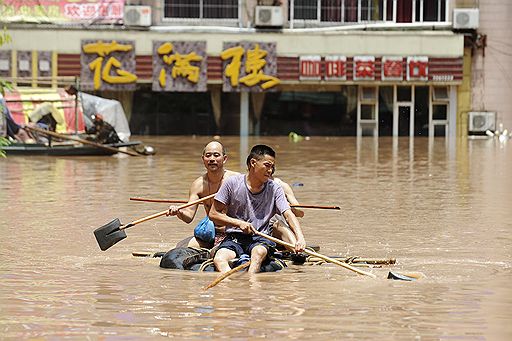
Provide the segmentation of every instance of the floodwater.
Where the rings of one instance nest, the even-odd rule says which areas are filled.
[[[146,157],[10,157],[0,160],[0,339],[138,340],[167,338],[186,339],[247,339],[384,340],[512,340],[512,251],[512,140],[502,144],[498,140],[394,139],[312,137],[309,141],[289,142],[287,137],[222,138],[229,152],[228,169],[244,171],[244,160],[251,145],[264,142],[277,150],[277,176],[292,184],[298,198],[304,204],[339,205],[342,211],[308,209],[301,221],[307,243],[319,245],[324,255],[396,258],[397,265],[371,269],[361,268],[378,276],[376,280],[334,265],[300,266],[292,265],[280,273],[259,274],[251,278],[245,273],[236,274],[206,292],[202,289],[219,275],[158,268],[159,259],[132,256],[132,251],[166,251],[193,232],[193,227],[171,217],[159,217],[126,230],[128,237],[105,251],[100,251],[92,231],[118,217],[123,224],[166,209],[166,204],[129,201],[130,197],[186,199],[190,183],[204,171],[199,155],[209,137],[141,137],[144,142],[157,148],[157,155]],[[409,282],[386,279],[389,271],[420,274],[423,278]],[[195,222],[204,216],[202,210]]]

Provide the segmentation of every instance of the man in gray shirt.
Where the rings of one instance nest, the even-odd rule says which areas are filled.
[[[296,237],[295,252],[303,251],[306,245],[298,220],[291,210],[282,187],[271,179],[272,173],[275,163],[275,151],[267,145],[256,145],[252,149],[247,159],[248,173],[232,176],[224,181],[217,194],[208,216],[217,224],[226,226],[227,237],[220,245],[213,261],[217,270],[224,273],[230,270],[229,261],[244,254],[251,255],[251,264],[249,268],[249,273],[259,272],[260,268],[268,253],[269,248],[276,245],[267,239],[253,234],[254,229],[270,236],[272,232],[270,220],[276,213],[283,215]]]

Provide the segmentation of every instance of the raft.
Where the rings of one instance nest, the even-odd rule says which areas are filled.
[[[212,272],[216,271],[213,263],[213,259],[210,256],[210,250],[206,249],[199,249],[187,247],[177,247],[163,254],[160,263],[160,268],[173,269]],[[260,272],[274,272],[282,270],[287,266],[285,262],[278,258],[273,257],[266,260],[262,265]],[[229,264],[232,268],[242,264],[243,260],[237,259]]]
[[[210,256],[210,250],[186,247],[177,247],[165,252],[158,252],[154,253],[148,252],[133,252],[132,255],[139,257],[148,257],[161,258],[160,263],[160,268],[194,271],[198,271],[215,272],[213,260]],[[292,252],[284,251],[276,251],[271,258],[262,265],[261,272],[274,272],[282,270],[291,264],[296,265],[321,265],[327,263],[321,259],[315,258],[302,253],[297,254]],[[358,267],[367,267],[376,268],[385,265],[393,265],[397,262],[395,258],[368,258],[352,256],[348,257],[333,256],[340,261]],[[229,265],[233,268],[243,263],[243,260],[235,259]]]

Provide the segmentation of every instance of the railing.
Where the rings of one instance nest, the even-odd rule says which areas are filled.
[[[449,0],[288,0],[287,2],[281,1],[285,14],[285,20],[290,24],[284,26],[291,28],[303,28],[375,23],[449,23]],[[226,26],[248,27],[241,23],[244,17],[252,19],[254,7],[249,6],[248,0],[163,0],[164,6],[164,22],[183,22],[188,24],[192,23],[202,25],[214,24]],[[253,5],[268,5],[268,2],[257,1]],[[274,4],[279,2],[273,1]]]
[[[240,19],[240,13],[239,9],[242,1],[236,0],[164,0],[164,7],[163,20],[167,22],[180,21],[185,21],[204,24],[205,23],[211,22],[215,23],[220,21],[226,23],[226,19],[231,24],[237,24]]]

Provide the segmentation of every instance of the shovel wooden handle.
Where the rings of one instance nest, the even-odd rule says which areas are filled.
[[[152,199],[136,197],[130,197],[130,200],[135,201],[148,202],[167,203],[187,203],[187,201],[183,200],[176,200],[158,199]]]
[[[186,203],[188,202],[183,200],[161,199],[144,198],[138,197],[130,197],[130,200],[135,201],[147,202],[168,203]],[[338,206],[329,206],[313,205],[309,205],[297,204],[295,205],[290,205],[290,207],[295,208],[303,208],[320,209],[324,209],[338,210],[342,209]]]
[[[312,256],[320,258],[328,262],[338,265],[355,272],[359,274],[368,276],[376,279],[376,275],[363,271],[333,258],[320,254],[316,252],[305,249],[303,252]],[[293,249],[295,246],[292,244],[262,233],[258,231],[254,231],[254,233],[276,243]]]
[[[221,275],[209,284],[202,289],[205,291],[215,286],[219,283],[224,279],[233,274],[245,268],[250,266],[251,261],[249,259],[249,261],[238,266]]]
[[[128,224],[120,227],[119,229],[122,230],[127,228],[152,219],[165,215],[170,210],[166,210],[139,219],[131,222]],[[209,199],[213,198],[216,194],[217,193],[214,193],[207,196],[191,202],[188,202],[178,207],[178,210],[191,206],[201,203]]]

